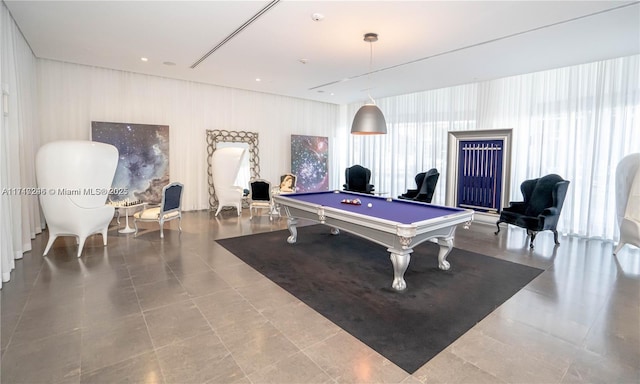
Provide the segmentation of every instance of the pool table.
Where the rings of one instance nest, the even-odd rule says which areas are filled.
[[[467,229],[473,219],[473,210],[449,207],[358,193],[339,191],[324,191],[318,192],[285,194],[273,196],[275,203],[286,213],[290,235],[287,240],[291,245],[297,241],[297,219],[306,219],[331,226],[331,233],[336,235],[343,230],[384,246],[389,250],[394,273],[392,288],[398,291],[406,289],[404,274],[408,267],[413,247],[433,238],[439,245],[438,261],[440,270],[448,270],[451,266],[446,259],[453,246],[454,233],[457,225],[464,224]],[[356,199],[360,201],[361,205],[345,203]]]

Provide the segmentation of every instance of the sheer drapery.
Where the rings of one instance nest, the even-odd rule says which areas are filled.
[[[449,131],[468,130],[476,130],[476,93],[477,85],[472,84],[426,92],[422,92],[377,100],[377,104],[383,112],[388,126],[388,135],[370,136],[351,136],[347,154],[348,161],[345,166],[360,164],[372,170],[372,178],[371,183],[375,185],[376,192],[396,196],[411,188],[416,188],[414,179],[416,174],[434,168],[438,169],[440,176],[432,202],[436,204],[444,204],[446,177],[447,137]],[[361,105],[350,105],[349,112],[352,117]]]
[[[259,133],[260,176],[277,184],[280,175],[290,170],[290,134],[336,137],[338,112],[337,105],[217,86],[47,60],[38,59],[38,93],[42,143],[64,139],[89,139],[91,121],[125,122],[144,124],[170,125],[170,180],[184,183],[183,210],[208,209],[207,154],[206,130],[250,131]]]
[[[36,85],[35,67],[36,59],[3,2],[0,6],[0,82],[2,89],[2,96],[0,122],[0,273],[2,282],[8,282],[15,265],[15,259],[21,259],[23,253],[31,249],[31,238],[41,231],[41,221],[37,196],[29,193],[29,188],[36,188],[34,165],[35,152],[38,147],[39,140],[34,125],[34,116],[36,109],[36,99],[35,95]]]
[[[171,179],[180,181],[185,185],[184,208],[188,210],[208,208],[206,129],[218,129],[259,132],[260,138],[261,178],[278,181],[281,174],[290,170],[290,134],[303,134],[336,137],[340,107],[330,104],[196,83],[35,58],[3,4],[1,9],[1,84],[9,99],[9,114],[0,116],[0,188],[15,188],[36,187],[34,160],[39,145],[56,140],[90,140],[91,121],[131,122],[145,124],[166,124],[170,126]],[[3,281],[8,281],[16,259],[31,248],[31,238],[43,230],[37,196],[14,196],[0,193],[0,272]]]
[[[617,227],[615,221],[615,168],[620,159],[629,153],[640,152],[640,56],[622,58],[497,80],[483,84],[483,92],[492,103],[482,112],[482,125],[489,128],[514,127],[514,142],[512,164],[512,189],[519,197],[519,183],[523,180],[550,173],[556,173],[571,181],[558,228],[563,232],[585,236],[612,239],[617,238]]]
[[[413,186],[413,177],[418,171],[436,167],[441,171],[441,177],[433,202],[443,205],[445,197],[447,150],[447,130],[513,129],[511,200],[521,200],[519,187],[522,181],[555,172],[571,182],[558,228],[561,232],[616,240],[614,170],[619,160],[629,153],[640,152],[640,55],[626,57],[456,87],[381,99],[377,103],[385,115],[389,132],[386,136],[350,137],[345,127],[344,138],[350,142],[349,149],[341,161],[343,165],[360,163],[373,170],[372,180],[378,191],[388,191],[394,196]],[[348,107],[349,122],[360,105],[353,104]]]

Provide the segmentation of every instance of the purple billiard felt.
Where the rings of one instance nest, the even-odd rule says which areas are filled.
[[[399,200],[388,201],[385,197],[362,195],[345,192],[336,193],[332,191],[325,192],[316,192],[287,194],[286,197],[310,203],[356,213],[375,217],[404,224],[410,224],[458,213],[464,211],[463,209]],[[342,200],[360,198],[362,205],[341,204]],[[371,209],[366,205],[372,203]]]

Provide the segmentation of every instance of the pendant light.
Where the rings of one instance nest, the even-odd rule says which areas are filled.
[[[386,122],[384,116],[379,108],[376,106],[374,101],[370,94],[370,90],[371,86],[369,86],[368,94],[369,100],[357,112],[352,123],[351,134],[360,135],[387,134],[387,129]],[[370,66],[368,75],[369,81],[372,70],[373,54],[373,42],[378,41],[378,35],[375,33],[368,33],[364,35],[364,41],[370,43]]]

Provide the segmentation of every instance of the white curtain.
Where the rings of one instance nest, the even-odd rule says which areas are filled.
[[[396,196],[411,188],[416,188],[414,179],[416,174],[437,167],[440,175],[433,203],[444,204],[445,195],[448,131],[476,130],[476,102],[477,84],[461,86],[411,94],[377,100],[377,104],[383,112],[388,125],[388,134],[372,136],[353,136],[346,138],[351,142],[348,147],[346,167],[357,163],[372,170],[372,181],[376,192]],[[348,112],[353,116],[361,105],[351,105]],[[347,131],[349,136],[350,125]]]
[[[571,182],[558,228],[561,232],[605,239],[617,239],[618,235],[615,223],[615,166],[625,155],[640,151],[640,55],[626,57],[473,84],[376,100],[387,121],[389,134],[375,137],[350,137],[348,127],[343,127],[343,138],[351,143],[341,161],[341,165],[361,164],[371,169],[376,190],[397,195],[414,186],[413,177],[416,173],[435,167],[442,173],[433,202],[443,205],[445,198],[447,151],[447,131],[462,130],[512,128],[513,136],[510,200],[521,200],[520,184],[525,180],[555,172]],[[360,104],[349,105],[347,121],[351,121]]]
[[[35,58],[3,3],[0,7],[0,62],[2,90],[8,101],[8,113],[0,115],[0,193],[0,221],[0,274],[4,282],[9,281],[16,260],[31,249],[31,238],[42,232],[43,224],[37,197],[20,192],[22,188],[36,187],[34,159],[40,145],[57,140],[90,140],[91,121],[124,122],[170,125],[170,179],[185,184],[183,203],[185,210],[208,209],[206,130],[214,129],[258,132],[261,177],[276,183],[280,175],[290,170],[290,138],[291,134],[302,135],[326,136],[336,143],[340,107],[336,105],[235,89]]]
[[[8,282],[15,265],[15,259],[21,259],[24,252],[31,250],[31,239],[42,230],[37,196],[29,194],[36,187],[34,165],[35,152],[39,146],[39,139],[34,123],[34,116],[37,108],[36,99],[36,78],[35,71],[36,59],[3,2],[0,6],[0,82],[2,89],[2,96],[0,122],[0,273],[2,282]]]
[[[170,126],[170,180],[184,183],[183,206],[185,210],[209,209],[206,130],[249,131],[259,134],[260,177],[277,184],[280,175],[290,170],[290,138],[292,134],[326,136],[333,142],[337,131],[338,105],[217,86],[47,60],[39,59],[37,64],[41,143],[64,139],[90,139],[91,121],[122,122],[165,125]]]

